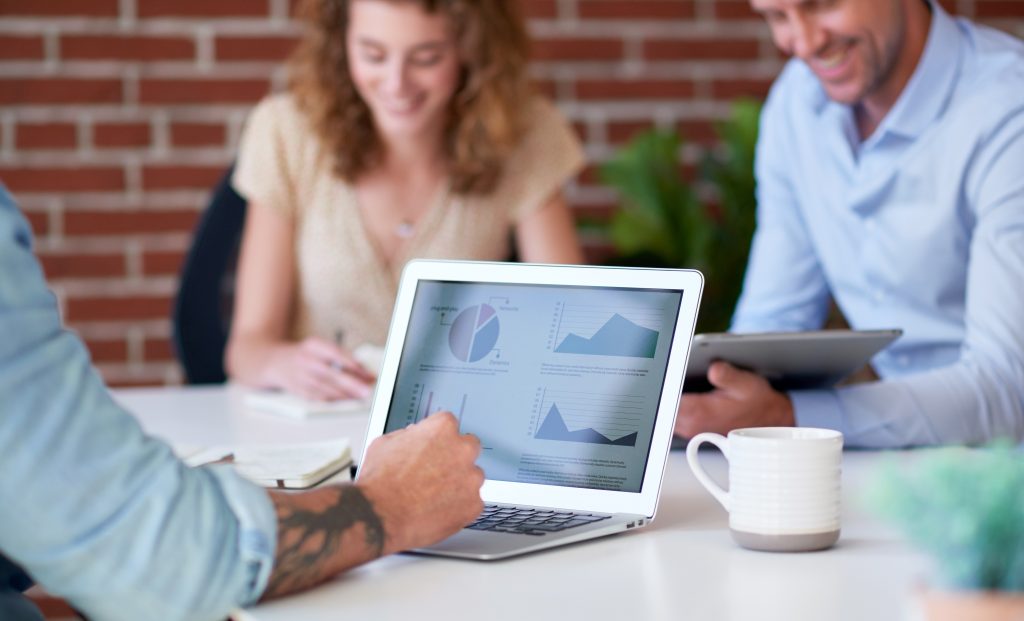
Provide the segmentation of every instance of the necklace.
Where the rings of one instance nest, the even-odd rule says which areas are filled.
[[[393,229],[393,234],[397,237],[403,240],[408,240],[414,235],[418,221],[425,215],[422,213],[414,216],[410,214],[403,215]],[[426,211],[428,213],[435,210],[448,203],[450,195],[450,190],[447,179],[433,200]]]
[[[415,230],[415,222],[408,218],[404,218],[396,225],[393,231],[396,236],[402,239],[407,239],[411,238]]]

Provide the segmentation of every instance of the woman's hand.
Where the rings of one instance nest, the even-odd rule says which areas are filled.
[[[300,342],[283,345],[275,352],[265,376],[267,383],[307,399],[327,401],[344,399],[367,398],[371,395],[375,377],[353,357],[349,351],[324,339],[310,337]]]

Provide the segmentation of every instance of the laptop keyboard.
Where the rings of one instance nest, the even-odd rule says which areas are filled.
[[[469,529],[538,536],[596,522],[610,518],[610,515],[605,515],[546,509],[522,508],[513,506],[485,505],[484,510],[475,522],[465,528]]]

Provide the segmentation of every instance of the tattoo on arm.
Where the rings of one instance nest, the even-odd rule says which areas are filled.
[[[295,503],[276,502],[278,521],[277,551],[274,569],[265,593],[268,597],[310,587],[327,579],[335,573],[332,567],[338,565],[337,558],[341,550],[343,536],[349,531],[362,525],[366,544],[375,558],[382,554],[385,537],[384,527],[372,504],[358,487],[350,485],[330,490],[333,496],[327,503],[315,508],[302,507]]]

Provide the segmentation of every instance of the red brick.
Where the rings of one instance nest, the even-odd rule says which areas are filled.
[[[574,219],[578,221],[597,221],[602,222],[610,220],[619,209],[619,205],[609,204],[587,204],[585,205],[572,205],[571,209]]]
[[[143,359],[147,362],[174,361],[176,358],[172,344],[169,339],[146,339],[143,348]]]
[[[191,60],[196,57],[195,42],[191,38],[166,36],[127,36],[105,35],[66,35],[61,38],[60,48],[62,57],[69,60],[113,60],[136,61],[176,60]]]
[[[171,136],[171,141],[174,146],[188,147],[221,146],[226,145],[226,126],[221,123],[199,123],[179,122],[172,124],[170,128]]]
[[[696,143],[705,146],[710,146],[718,143],[718,137],[713,122],[706,120],[688,120],[679,122],[678,130],[685,142]]]
[[[608,143],[614,145],[618,145],[627,143],[638,133],[652,129],[654,126],[651,121],[621,121],[617,122],[609,122],[606,127],[606,138]]]
[[[689,40],[667,39],[645,41],[643,45],[643,57],[652,60],[752,60],[759,57],[759,41],[748,39],[693,39]]]
[[[694,86],[692,82],[685,80],[642,79],[638,80],[589,80],[579,80],[574,87],[578,99],[607,99],[611,100],[634,99],[679,99],[694,97]]]
[[[142,79],[140,85],[140,99],[143,104],[202,104],[225,103],[253,103],[258,101],[269,92],[269,80],[250,79]]]
[[[601,183],[599,170],[600,166],[600,162],[592,162],[587,164],[577,177],[578,182],[583,185],[598,185]]]
[[[42,237],[49,234],[49,217],[46,212],[23,212],[31,227],[35,237]]]
[[[1024,1],[1020,0],[976,0],[975,5],[975,17],[980,18],[1011,17],[1024,17]]]
[[[125,187],[123,169],[119,167],[102,166],[90,167],[81,166],[69,167],[50,167],[40,168],[20,166],[0,166],[0,177],[12,192],[44,192],[48,193],[63,192],[112,191],[123,191]]]
[[[104,377],[104,381],[109,388],[141,388],[158,387],[166,385],[165,379],[149,378],[136,378],[114,377],[110,378]]]
[[[259,36],[255,37],[233,36],[222,36],[215,39],[215,60],[220,61],[266,61],[279,62],[285,60],[294,49],[298,41],[298,37],[288,36]]]
[[[107,253],[103,254],[61,253],[41,253],[40,258],[48,279],[109,277],[124,276],[126,271],[124,254]]]
[[[0,60],[41,60],[45,58],[44,42],[41,36],[21,36],[5,35],[0,37]]]
[[[89,79],[61,78],[0,78],[0,105],[49,104],[114,104],[123,102],[122,83],[120,79],[107,78]]]
[[[15,147],[20,150],[45,149],[60,149],[75,148],[77,141],[77,130],[75,125],[71,123],[51,123],[29,124],[25,123],[17,126],[15,136]]]
[[[137,148],[148,147],[151,143],[151,129],[149,123],[139,122],[132,123],[96,123],[93,128],[93,145],[99,148]]]
[[[81,321],[118,321],[164,319],[170,316],[171,298],[167,296],[139,295],[133,296],[99,297],[69,297],[66,302],[66,318],[68,322]]]
[[[585,60],[589,61],[608,60],[618,60],[622,58],[624,53],[623,41],[616,39],[592,38],[553,38],[551,39],[533,39],[531,52],[533,60]]]
[[[585,123],[577,121],[571,123],[572,131],[581,142],[586,142],[588,138],[588,131]]]
[[[269,0],[137,0],[137,14],[140,18],[163,17],[198,17],[202,18],[217,17],[269,17]]]
[[[198,214],[196,210],[157,210],[107,211],[73,210],[64,212],[64,233],[69,236],[92,236],[146,234],[189,232],[193,230]]]
[[[99,17],[117,17],[119,13],[119,0],[0,0],[0,16],[42,16],[53,17],[76,16]]]
[[[557,92],[557,85],[555,81],[551,80],[534,79],[532,83],[533,87],[536,91],[538,93],[550,99],[555,99]]]
[[[122,339],[108,340],[86,339],[85,343],[90,352],[92,359],[94,363],[103,363],[126,362],[128,357],[128,350],[126,341]]]
[[[750,79],[732,79],[730,80],[714,80],[712,83],[712,89],[713,97],[720,99],[731,99],[741,97],[746,97],[765,98],[773,80],[768,79],[764,80]]]
[[[557,0],[519,0],[523,16],[530,18],[553,18],[557,17],[558,11]]]
[[[149,165],[144,167],[142,173],[143,188],[148,191],[155,190],[163,190],[187,188],[212,189],[223,176],[227,167],[226,163],[224,166]]]
[[[688,19],[694,17],[694,1],[688,0],[578,0],[578,14],[582,19]]]
[[[143,253],[142,260],[142,270],[145,275],[174,275],[179,273],[184,259],[184,253],[179,251],[148,251]]]
[[[601,240],[595,241],[586,241],[583,245],[583,251],[585,259],[585,263],[599,265],[604,264],[608,264],[618,257],[619,253],[610,241]]]
[[[714,3],[714,15],[716,19],[731,20],[762,20],[761,16],[753,11],[748,0],[719,0]]]

